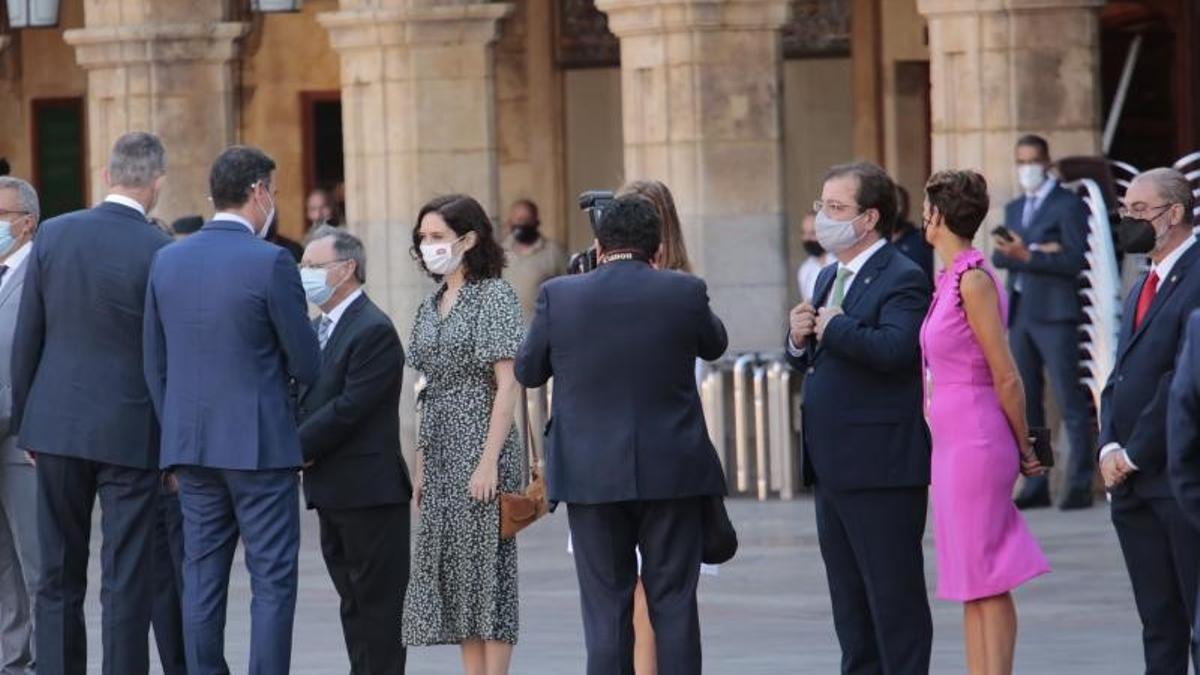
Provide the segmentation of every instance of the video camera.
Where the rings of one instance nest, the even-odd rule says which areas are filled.
[[[590,190],[582,193],[579,198],[579,208],[587,213],[594,234],[605,210],[614,198],[614,192],[605,190]],[[568,265],[568,274],[577,274],[589,272],[597,266],[596,250],[593,246],[572,256]]]

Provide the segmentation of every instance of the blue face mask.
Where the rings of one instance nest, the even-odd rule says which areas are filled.
[[[315,305],[320,306],[326,304],[336,289],[327,285],[327,271],[322,268],[301,268],[300,273],[301,281],[308,301]]]
[[[5,254],[11,249],[14,242],[11,230],[11,222],[0,220],[0,254]]]

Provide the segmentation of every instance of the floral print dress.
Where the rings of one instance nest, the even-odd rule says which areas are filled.
[[[481,503],[471,498],[467,486],[480,460],[488,432],[496,390],[493,367],[497,361],[514,358],[525,331],[518,299],[509,283],[496,278],[465,283],[448,315],[442,319],[437,308],[445,287],[428,297],[418,308],[409,349],[410,362],[428,381],[419,399],[421,413],[417,444],[424,461],[422,493],[410,581],[404,606],[402,641],[407,646],[455,644],[471,639],[516,643],[518,635],[517,549],[515,540],[500,540],[499,502]],[[522,456],[515,425],[510,430],[499,459],[498,491],[513,492],[521,488]]]

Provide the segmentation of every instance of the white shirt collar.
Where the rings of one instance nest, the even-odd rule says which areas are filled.
[[[251,234],[256,234],[256,231],[254,227],[248,220],[237,214],[229,212],[218,212],[213,216],[212,221],[227,221],[241,223],[249,230]]]
[[[843,264],[839,263],[839,269],[845,268],[851,272],[851,276],[857,275],[870,258],[887,244],[886,240],[881,238],[876,242],[847,263]]]
[[[104,202],[108,202],[118,204],[136,210],[144,217],[147,215],[144,206],[137,201],[125,196],[117,194],[110,194],[105,197]]]
[[[331,322],[328,335],[331,336],[338,323],[351,304],[361,296],[363,295],[363,289],[360,287],[353,292],[327,313],[323,314]]]
[[[1026,197],[1032,197],[1035,204],[1040,204],[1057,185],[1057,179],[1048,177],[1043,183],[1035,192],[1026,194]]]
[[[1196,242],[1196,237],[1189,237],[1157,264],[1152,266],[1152,269],[1159,279],[1160,286],[1164,279],[1168,278],[1172,270],[1179,260]]]

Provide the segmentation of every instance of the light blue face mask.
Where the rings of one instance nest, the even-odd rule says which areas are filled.
[[[315,305],[320,306],[326,303],[334,293],[335,288],[327,285],[327,270],[320,268],[301,268],[300,273],[301,281],[308,301]]]
[[[5,254],[9,252],[14,242],[11,229],[11,221],[0,220],[0,254]]]

